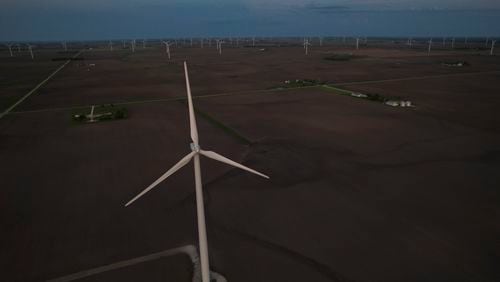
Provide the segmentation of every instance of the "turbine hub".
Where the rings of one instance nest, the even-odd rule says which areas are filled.
[[[200,151],[200,146],[198,144],[190,143],[190,147],[193,152],[199,153]]]

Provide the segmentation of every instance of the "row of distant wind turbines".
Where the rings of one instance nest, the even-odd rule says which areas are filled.
[[[218,54],[222,56],[222,44],[227,42],[221,39],[203,38],[198,38],[200,44],[200,48],[204,48],[206,44],[210,47],[212,47],[212,41],[215,41]],[[179,40],[184,45],[186,45],[186,39],[175,39],[170,41],[161,40],[161,44],[165,46],[165,52],[170,60],[171,58],[171,46],[175,45],[177,47],[179,44]],[[255,47],[256,40],[253,36],[251,39],[247,38],[240,39],[240,38],[232,39],[234,38],[229,38],[228,43],[233,46],[235,41],[238,48],[240,41],[252,42],[252,47]],[[311,38],[307,37],[303,37],[303,46],[305,55],[309,55],[311,46],[313,46]],[[123,48],[124,50],[129,45],[132,52],[135,52],[137,48],[137,42],[135,39],[130,41],[122,40]],[[493,55],[496,41],[487,37],[485,41],[485,48],[490,47],[490,55]],[[10,57],[14,57],[13,47],[17,47],[18,54],[21,52],[21,44],[5,44],[9,51]],[[356,37],[354,46],[356,50],[360,50],[360,44],[363,39],[365,45],[368,41],[367,37],[362,38]],[[433,42],[433,38],[431,38],[426,42],[427,46],[427,52],[429,56],[433,48],[437,44]],[[405,44],[412,49],[414,45],[420,42],[410,37]],[[35,60],[35,55],[33,49],[34,46],[30,44],[26,44],[28,50],[32,59]],[[452,50],[455,49],[456,44],[456,40],[453,36],[450,40]],[[68,50],[67,42],[63,41],[61,44],[64,51]],[[110,51],[114,50],[113,41],[109,41],[108,47]],[[442,47],[447,47],[447,38],[443,37]],[[319,45],[321,48],[323,45],[323,37],[318,37]],[[142,48],[146,49],[146,39],[142,39]],[[467,36],[464,39],[464,46],[468,46],[469,42]],[[193,37],[189,41],[189,45],[193,48]],[[346,42],[346,38],[345,36],[341,38],[344,45]]]

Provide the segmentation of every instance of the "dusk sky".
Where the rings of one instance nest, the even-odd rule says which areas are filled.
[[[370,36],[489,36],[494,37],[500,35],[500,0],[329,0],[312,1],[308,0],[187,0],[183,1],[153,0],[2,0],[0,12],[0,41],[43,40],[76,40],[101,39],[179,37],[214,36],[289,36],[293,35]]]

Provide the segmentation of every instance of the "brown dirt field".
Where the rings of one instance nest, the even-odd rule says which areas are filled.
[[[199,106],[236,130],[256,141],[246,160],[254,167],[261,167],[271,175],[271,181],[257,184],[245,175],[222,179],[210,189],[210,217],[216,230],[240,237],[242,249],[251,242],[306,263],[309,259],[326,266],[327,270],[318,265],[310,267],[323,274],[325,281],[334,281],[335,274],[357,281],[495,281],[499,274],[494,266],[499,262],[497,240],[499,236],[498,213],[499,194],[496,188],[500,178],[495,172],[500,166],[500,135],[448,121],[413,110],[396,109],[372,102],[309,90],[269,95],[246,95],[197,100]],[[216,262],[229,270],[236,269],[239,262],[222,258]],[[250,281],[230,271],[240,281]],[[219,244],[215,248],[227,249],[223,243]],[[245,263],[250,268],[255,264]]]
[[[52,61],[52,58],[59,58],[73,55],[69,55],[50,50],[34,50],[35,54],[35,60],[32,60],[28,51],[23,49],[19,54],[16,47],[13,51],[15,57],[10,58],[8,51],[0,53],[0,112],[2,112],[46,78],[61,65],[65,61]]]
[[[209,248],[212,269],[235,281],[499,281],[500,195],[498,191],[500,159],[500,138],[496,111],[499,89],[498,56],[477,55],[477,51],[437,51],[428,58],[423,50],[364,48],[354,53],[360,57],[344,62],[332,62],[322,59],[332,53],[354,52],[349,47],[312,47],[310,56],[305,57],[301,47],[272,47],[263,52],[250,48],[224,48],[223,56],[216,55],[215,48],[172,48],[173,60],[169,63],[160,47],[139,49],[134,55],[122,49],[113,52],[97,49],[83,53],[85,64],[96,63],[92,69],[80,62],[72,62],[52,80],[10,114],[0,120],[0,263],[6,281],[40,281],[188,244],[197,244],[192,166],[187,166],[141,200],[126,209],[122,205],[147,186],[190,150],[186,105],[168,98],[186,97],[181,61],[188,58],[193,95],[229,94],[216,97],[197,97],[195,106],[216,120],[212,122],[198,114],[198,122],[202,147],[213,150],[272,176],[270,181],[206,160],[202,161],[207,213]],[[418,106],[412,109],[391,108],[382,104],[341,95],[320,87],[316,88],[274,91],[262,91],[282,84],[284,80],[308,78],[340,83],[466,73],[489,72],[484,74],[348,85],[341,88],[390,96],[407,97]],[[165,98],[166,100],[125,105],[131,116],[124,120],[81,125],[71,123],[71,107]],[[159,265],[153,264],[107,274],[93,278],[114,281],[149,271]],[[157,275],[184,275],[190,264],[184,260]],[[466,60],[470,67],[450,68],[440,64],[445,60]],[[237,133],[253,142],[249,145],[236,138]],[[19,64],[16,72],[27,72],[26,65]]]
[[[479,55],[471,52],[454,52],[442,51],[435,55],[428,57],[419,51],[405,50],[362,49],[358,51],[333,47],[322,47],[312,51],[311,55],[306,57],[300,47],[274,47],[261,52],[254,48],[225,48],[220,57],[213,48],[172,48],[172,61],[168,62],[164,52],[158,48],[138,49],[137,53],[121,50],[117,51],[97,50],[84,52],[85,63],[74,62],[54,80],[50,82],[31,99],[20,106],[17,110],[31,110],[43,108],[53,108],[129,101],[183,97],[184,83],[182,72],[182,61],[186,59],[190,62],[190,73],[194,82],[192,86],[194,95],[205,95],[237,91],[267,89],[280,86],[285,80],[302,79],[315,79],[334,83],[411,77],[415,76],[453,74],[467,72],[498,71],[499,58]],[[334,62],[323,59],[330,54],[351,52],[361,57],[345,62]],[[463,60],[469,62],[471,66],[460,68],[444,67],[441,62]],[[95,67],[87,66],[95,63]]]
[[[124,208],[125,203],[155,180],[189,151],[186,107],[182,103],[175,102],[170,104],[138,105],[130,108],[131,117],[126,120],[87,125],[71,125],[68,111],[60,111],[8,116],[1,124],[2,188],[0,192],[2,249],[1,264],[5,266],[2,276],[11,281],[37,281],[52,278],[138,256],[197,242],[194,199],[194,184],[192,180],[192,166],[188,166],[132,206]],[[205,147],[216,149],[220,153],[239,161],[246,146],[240,145],[217,128],[200,120],[200,136]],[[207,181],[226,171],[227,167],[203,160],[203,178]]]

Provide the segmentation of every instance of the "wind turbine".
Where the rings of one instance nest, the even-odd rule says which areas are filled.
[[[359,38],[356,38],[356,49],[359,50]]]
[[[308,51],[309,47],[311,44],[310,45],[309,40],[305,39],[304,38],[304,43],[305,55],[308,55]]]
[[[494,49],[496,42],[496,40],[492,40],[491,48],[490,53],[490,55],[493,55],[494,53]]]
[[[168,42],[163,41],[162,43],[165,44],[166,48],[166,52],[168,56],[168,60],[169,59],[171,58],[170,49],[170,43]]]
[[[253,37],[252,40],[252,46],[255,47],[255,37]]]
[[[28,44],[28,48],[32,59],[34,59],[34,54],[32,48],[32,46]]]
[[[18,43],[17,45],[18,53],[22,52],[21,51],[21,45]]]
[[[67,50],[67,46],[66,42],[61,42],[62,46],[63,47],[66,52]]]
[[[217,41],[219,54],[220,56],[222,53],[222,43],[224,43],[224,41],[217,40],[219,41]]]
[[[131,46],[132,52],[136,52],[135,51],[136,40],[135,39],[131,41]]]
[[[199,247],[201,262],[201,274],[203,282],[210,282],[210,273],[208,253],[208,247],[206,229],[204,205],[201,174],[200,161],[200,155],[204,156],[209,158],[255,174],[265,178],[269,178],[268,176],[233,161],[213,151],[205,151],[200,148],[197,127],[192,99],[189,79],[187,67],[187,63],[184,61],[184,68],[188,101],[188,106],[190,126],[190,132],[192,143],[190,144],[191,152],[183,158],[148,187],[124,205],[128,206],[154,188],[160,183],[190,162],[192,159],[194,162],[195,189],[196,198]]]
[[[455,47],[455,38],[452,38],[452,49],[456,48]]]
[[[321,37],[319,37],[319,46],[322,47],[323,43],[322,45],[323,41],[323,38]]]
[[[13,57],[12,49],[12,45],[10,44],[6,44],[7,48],[8,47],[10,55],[10,57]]]
[[[142,41],[143,45],[142,43],[143,47],[144,50],[146,47],[146,41],[144,38]]]
[[[204,40],[202,37],[200,40],[200,47],[203,48]]]
[[[110,39],[109,43],[110,51],[113,51],[113,43]]]
[[[410,37],[408,41],[408,43],[411,50],[413,43],[413,39]]]
[[[489,37],[486,37],[485,46],[486,49],[488,47]]]
[[[429,56],[431,51],[432,45],[432,37],[429,41],[428,50],[428,54]]]

